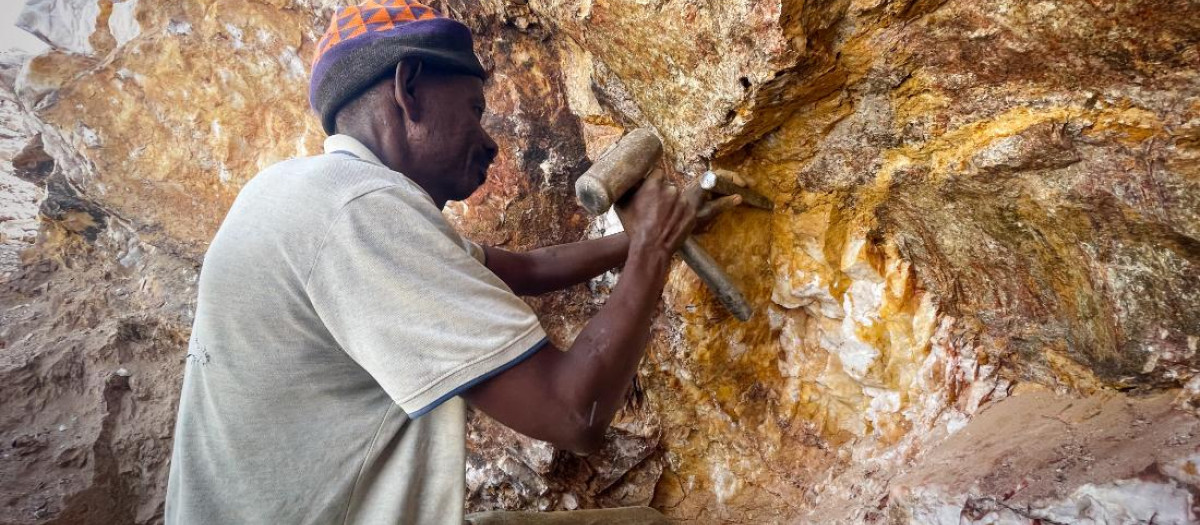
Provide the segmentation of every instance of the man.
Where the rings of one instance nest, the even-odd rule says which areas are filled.
[[[447,201],[465,199],[483,183],[498,147],[481,125],[485,73],[473,52],[470,30],[418,3],[385,0],[340,9],[317,48],[309,99],[328,134],[323,155],[286,161],[267,168],[243,188],[205,255],[178,417],[166,505],[167,523],[463,523],[465,400],[495,419],[525,434],[580,453],[597,449],[643,354],[672,254],[693,229],[702,199],[695,193],[681,194],[654,175],[623,206],[626,234],[519,254],[462,240],[439,212]],[[623,263],[622,277],[607,302],[565,353],[551,346],[531,309],[515,294],[535,294],[577,284]],[[594,520],[631,523],[663,519],[645,508]],[[736,204],[732,199],[709,203],[706,212]]]

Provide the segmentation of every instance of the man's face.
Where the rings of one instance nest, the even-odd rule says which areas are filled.
[[[486,181],[487,171],[497,154],[498,146],[482,126],[482,118],[486,107],[482,79],[465,75],[430,75],[422,79],[416,95],[424,113],[409,132],[409,147],[415,161],[415,168],[422,171],[422,179],[436,188],[434,194],[452,200],[464,200]]]

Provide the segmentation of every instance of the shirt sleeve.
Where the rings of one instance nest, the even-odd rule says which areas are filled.
[[[533,354],[544,345],[547,337],[532,310],[470,252],[473,245],[481,256],[482,250],[457,234],[431,202],[411,195],[412,191],[399,186],[370,192],[348,203],[331,225],[316,256],[305,285],[315,311],[341,348],[366,370],[410,417],[419,417],[449,399]]]
[[[463,238],[464,247],[472,257],[476,259],[481,264],[486,265],[486,252],[481,245],[467,239]]]

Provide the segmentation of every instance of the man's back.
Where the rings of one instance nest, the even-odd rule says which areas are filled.
[[[393,217],[372,215],[382,221],[437,222],[422,205],[429,198],[402,175],[372,163],[339,153],[283,162],[264,171],[244,187],[207,252],[200,278],[196,317],[188,352],[167,501],[168,523],[226,523],[461,522],[464,408],[461,400],[451,399],[420,419],[411,419],[368,370],[372,356],[347,352],[323,319],[342,315],[322,299],[329,285],[312,281],[336,277],[338,261],[357,257],[339,237],[356,201],[372,198],[397,209]],[[438,238],[446,230],[417,224],[423,233]],[[401,326],[393,351],[406,352]],[[403,269],[379,268],[380,272],[398,272],[394,279],[404,280]],[[362,265],[349,264],[345,272],[363,274]],[[393,243],[423,242],[419,239],[392,238]]]
[[[517,431],[579,453],[596,450],[625,398],[650,337],[650,327],[672,258],[694,227],[705,195],[666,186],[661,173],[651,173],[622,207],[625,234],[517,254],[494,246],[486,250],[463,240],[440,215],[446,202],[465,199],[483,185],[500,148],[484,127],[486,70],[476,56],[470,28],[415,0],[389,0],[338,7],[316,49],[308,96],[326,134],[326,155],[274,165],[243,189],[206,256],[178,419],[166,507],[167,523],[463,523],[465,424],[463,396],[479,410]],[[580,332],[566,353],[549,343],[534,313],[514,292],[535,295],[579,284],[621,265],[622,277],[602,309]],[[616,521],[628,517],[621,512],[577,515],[582,520]],[[655,511],[631,509],[645,523],[663,522]],[[471,522],[507,519],[488,514]]]

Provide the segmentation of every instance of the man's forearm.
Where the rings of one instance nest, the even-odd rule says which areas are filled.
[[[526,435],[552,442],[561,447],[581,452],[593,451],[602,443],[605,430],[624,402],[626,391],[631,382],[649,339],[650,327],[664,284],[671,255],[663,250],[641,251],[634,249],[631,253],[616,287],[606,303],[584,328],[567,352],[547,345],[527,359],[501,374],[482,383],[463,394],[468,401],[498,421]]]
[[[573,401],[577,426],[591,443],[585,448],[593,448],[602,441],[604,431],[624,403],[627,388],[631,384],[650,337],[650,328],[665,281],[672,254],[648,250],[632,252],[616,287],[601,310],[585,327],[567,352],[562,355],[565,366],[557,367],[564,373],[559,376],[559,392]]]
[[[464,393],[468,401],[502,423],[524,434],[576,451],[593,451],[602,443],[605,430],[621,406],[650,338],[650,327],[663,289],[671,258],[694,228],[698,203],[663,182],[661,173],[656,171],[644,180],[638,190],[620,211],[623,224],[630,225],[631,239],[599,241],[627,249],[628,255],[620,280],[604,305],[577,337],[568,351],[562,352],[548,343],[522,361]],[[608,267],[576,260],[571,266],[599,271]],[[605,255],[586,252],[579,254],[584,259],[603,259]]]
[[[493,247],[486,247],[487,259],[486,266],[518,295],[536,295],[558,290],[584,282],[604,272],[620,266],[624,263],[629,249],[629,239],[623,232],[614,235],[574,243],[551,246],[522,253],[516,253]]]

